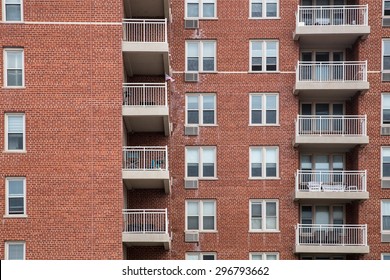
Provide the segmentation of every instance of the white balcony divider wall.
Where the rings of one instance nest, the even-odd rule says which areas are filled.
[[[368,26],[368,5],[335,5],[333,6],[299,6],[298,11],[296,15],[297,25],[315,25],[348,26],[354,25],[361,26]]]
[[[123,169],[126,170],[140,171],[157,170],[168,170],[168,155],[167,146],[159,147],[152,147],[154,146],[146,147],[133,147],[129,146],[127,147],[123,147]]]
[[[337,115],[326,115],[322,116],[318,115],[298,115],[296,122],[296,136],[308,136],[312,135],[319,136],[367,136],[367,115],[359,116],[347,115],[343,116]]]
[[[308,224],[298,224],[296,227],[296,245],[319,246],[367,246],[367,225],[330,225]]]
[[[127,233],[144,234],[168,234],[168,218],[167,209],[123,209],[124,227],[123,232]]]
[[[298,170],[296,174],[296,191],[306,192],[310,191],[337,192],[367,192],[367,173],[364,169],[364,171],[310,171]]]
[[[167,96],[167,83],[123,83],[123,105],[126,106],[152,107],[155,106],[162,106],[166,107],[168,105]]]
[[[336,62],[338,61],[320,62],[311,61],[309,62],[299,61],[297,67],[296,77],[297,81],[304,82],[353,82],[357,81],[366,82],[367,80],[367,61],[353,62],[355,61],[344,61]]]
[[[145,42],[150,43],[154,42],[163,43],[167,43],[167,19],[123,19],[123,40],[129,42]]]

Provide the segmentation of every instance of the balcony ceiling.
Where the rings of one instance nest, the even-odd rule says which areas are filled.
[[[167,0],[124,0],[127,16],[133,18],[162,18],[167,17],[166,10],[167,12]]]

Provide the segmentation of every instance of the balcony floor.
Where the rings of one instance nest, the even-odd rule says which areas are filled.
[[[124,183],[128,189],[164,189],[165,193],[169,194],[171,191],[171,184],[169,176],[169,171],[163,170],[140,171],[134,170],[122,170],[122,176]]]
[[[331,192],[317,191],[319,192],[307,191],[296,191],[295,194],[295,200],[311,200],[315,201],[322,200],[346,201],[359,200],[365,200],[369,199],[369,193],[367,192],[355,192],[349,191]]]
[[[171,238],[170,240],[169,234],[165,233],[160,234],[158,233],[131,233],[123,232],[122,235],[122,242],[126,244],[128,246],[162,246],[166,249],[164,250],[169,250],[171,247]]]
[[[297,253],[320,253],[341,254],[365,254],[369,253],[369,246],[356,246],[352,245],[344,246],[330,246],[324,245],[320,246],[306,245],[295,245],[294,252]]]

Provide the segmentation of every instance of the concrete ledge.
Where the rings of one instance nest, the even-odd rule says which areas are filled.
[[[298,192],[296,190],[295,195],[295,200],[306,199],[314,200],[317,199],[322,199],[343,200],[365,200],[369,199],[369,193],[367,192],[346,192],[342,191],[338,192],[322,192],[324,191],[312,192],[309,191],[305,192],[304,191]]]
[[[321,91],[344,91],[349,92],[354,95],[356,92],[361,92],[363,93],[369,90],[369,82],[363,81],[333,81],[327,82],[305,81],[296,81],[294,90],[294,94],[296,95],[303,91],[314,91],[312,92]]]
[[[169,250],[171,246],[171,240],[169,236],[169,234],[165,234],[153,233],[155,234],[148,233],[142,234],[141,232],[140,234],[136,233],[129,233],[123,232],[122,235],[122,242],[125,243],[130,246],[162,246],[167,250]]]
[[[169,51],[169,47],[168,43],[150,42],[132,42],[122,41],[122,51],[125,52],[164,52],[168,53]]]
[[[324,253],[351,254],[365,254],[369,253],[369,246],[354,246],[350,245],[346,246],[324,246],[326,245],[319,246],[299,245],[295,245],[294,252],[297,253]]]
[[[367,136],[340,136],[334,135],[336,136],[312,135],[309,135],[305,136],[297,136],[295,137],[294,146],[297,146],[303,144],[337,144],[346,145],[350,144],[355,145],[367,145],[369,142],[369,137]]]
[[[370,26],[352,25],[345,26],[339,25],[305,25],[301,26],[297,26],[293,34],[293,39],[298,40],[301,36],[322,35],[336,35],[353,36],[358,37],[362,36],[363,37],[367,37],[371,33]]]

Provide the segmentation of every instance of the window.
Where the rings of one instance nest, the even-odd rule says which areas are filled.
[[[202,200],[198,201],[192,200],[188,200],[190,201],[186,201],[186,230],[207,231],[216,231],[216,202],[212,200]]]
[[[250,231],[256,231],[254,232],[265,231],[278,231],[278,200],[250,200]]]
[[[186,18],[216,18],[216,0],[186,0]]]
[[[386,16],[390,16],[390,1],[386,0],[384,0],[383,7],[383,15]]]
[[[390,200],[382,200],[381,204],[382,222],[382,232],[386,232],[390,231]]]
[[[5,72],[4,70],[5,79],[4,77],[6,87],[24,87],[24,51],[21,49],[5,49],[4,52],[5,56],[4,57]]]
[[[387,94],[382,94],[382,124],[385,125],[390,125],[390,94],[386,93]]]
[[[17,152],[18,151],[25,151],[25,115],[23,114],[10,113],[5,115],[5,129],[6,133],[5,140],[6,144],[5,145],[7,151]]]
[[[186,253],[186,260],[216,260],[216,253],[212,253],[198,252],[188,252],[190,253]]]
[[[3,10],[3,21],[12,22],[18,22],[22,21],[22,0],[4,0],[3,3],[4,3]]]
[[[186,177],[188,178],[192,177],[205,178],[216,178],[216,147],[186,147]]]
[[[21,215],[26,215],[26,197],[25,178],[6,178],[6,215],[14,216]]]
[[[257,72],[271,72],[278,71],[278,41],[256,41],[250,41],[250,71]]]
[[[25,260],[25,242],[6,242],[5,245],[5,258],[8,260]]]
[[[382,71],[386,73],[390,73],[390,40],[383,40],[382,50],[383,56],[382,67]]]
[[[382,260],[390,260],[390,253],[383,253],[382,256]]]
[[[191,72],[212,72],[216,71],[216,41],[186,41],[186,71]]]
[[[390,177],[390,147],[382,147],[382,155],[381,159],[382,163],[382,178]]]
[[[250,178],[255,179],[263,179],[278,178],[278,147],[250,147]]]
[[[279,0],[250,0],[250,18],[274,18],[278,17],[278,10]]]
[[[278,94],[250,94],[250,125],[273,125],[278,124]]]
[[[216,107],[216,98],[215,94],[186,94],[186,124],[211,125],[216,125],[216,112],[215,114]]]
[[[279,253],[271,252],[265,252],[267,253],[261,252],[252,252],[254,253],[250,253],[250,260],[278,260],[279,258]]]

